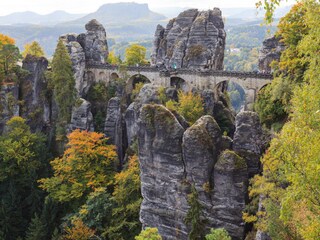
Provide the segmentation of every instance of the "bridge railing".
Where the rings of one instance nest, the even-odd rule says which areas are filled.
[[[166,69],[148,66],[126,66],[124,69],[128,71],[140,73],[138,72],[159,72],[161,76],[169,77],[184,74],[204,76],[218,76],[227,77],[248,78],[269,79],[273,78],[272,74],[268,73],[254,72],[229,71],[224,71],[204,69],[172,69],[168,70]],[[105,69],[109,70],[120,71],[121,66],[105,64],[88,64],[87,67],[89,69]]]

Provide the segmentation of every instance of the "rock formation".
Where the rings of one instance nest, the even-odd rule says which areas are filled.
[[[15,116],[19,116],[19,107],[18,103],[19,97],[19,87],[15,85],[3,85],[1,86],[0,97],[0,133],[2,133],[5,127],[6,122],[12,117]]]
[[[236,120],[235,125],[236,125],[236,129],[233,140],[233,150],[246,159],[248,170],[249,178],[256,174],[260,173],[261,169],[260,164],[260,158],[266,147],[266,143],[264,141],[264,133],[263,133],[259,118],[257,113],[247,111],[243,111],[236,116]]]
[[[27,122],[30,126],[33,131],[41,131],[50,121],[50,99],[48,99],[46,95],[47,89],[47,83],[45,77],[45,72],[48,66],[48,60],[43,57],[36,57],[29,55],[27,55],[23,62],[23,69],[28,71],[27,76],[20,81],[20,94],[19,98],[23,101],[23,106],[20,111],[23,118],[27,119]]]
[[[160,25],[156,28],[154,43],[153,42],[152,65],[169,68],[196,68],[201,69],[205,68],[217,70],[223,70],[223,63],[225,44],[226,34],[224,30],[224,24],[222,18],[221,12],[217,7],[212,10],[204,11],[199,11],[196,9],[187,10],[179,14],[177,18],[170,20],[170,21],[165,28]]]
[[[87,89],[88,82],[87,81],[86,82],[84,77],[86,65],[85,53],[83,48],[82,47],[77,41],[77,34],[67,34],[59,37],[64,41],[64,43],[68,49],[72,63],[72,64],[76,85],[75,87],[79,96],[83,96],[84,94],[84,90]]]
[[[202,117],[194,124],[185,130],[174,115],[162,105],[149,104],[143,105],[139,116],[138,125],[139,158],[140,162],[143,201],[140,214],[140,219],[144,227],[157,227],[163,239],[187,239],[191,226],[187,226],[184,219],[190,207],[187,203],[188,196],[193,185],[198,193],[198,200],[202,207],[202,218],[206,220],[206,229],[224,227],[234,239],[243,239],[245,232],[244,223],[242,219],[242,212],[247,202],[247,191],[249,171],[248,167],[255,170],[255,166],[252,162],[257,159],[251,154],[251,150],[256,154],[261,156],[262,144],[260,133],[261,125],[253,112],[242,112],[236,120],[235,143],[234,149],[238,152],[232,151],[232,140],[228,137],[222,136],[222,131],[213,117],[208,115]],[[248,144],[257,143],[251,148]],[[250,124],[250,128],[245,127]]]
[[[212,201],[213,203],[213,207],[212,212],[215,213],[211,215],[217,223],[213,226],[225,228],[233,239],[243,239],[245,235],[244,223],[242,219],[242,213],[245,207],[247,200],[248,174],[246,161],[234,152],[226,149],[220,156],[214,167],[214,185]]]
[[[94,19],[90,21],[85,25],[87,32],[86,34],[80,34],[77,38],[77,40],[83,48],[85,53],[85,56],[87,63],[92,64],[102,64],[106,62],[105,60],[108,56],[108,48],[105,29],[102,24],[101,24],[96,20]]]
[[[94,131],[93,121],[93,117],[91,111],[91,104],[87,101],[84,99],[79,99],[80,102],[81,100],[81,104],[79,106],[75,106],[72,111],[71,121],[69,129],[69,131],[72,131],[76,129],[92,131]]]
[[[89,89],[91,84],[93,83],[93,79],[91,75],[85,72],[87,64],[104,64],[106,59],[108,56],[108,46],[106,36],[106,32],[103,26],[97,20],[93,19],[85,25],[87,33],[78,34],[66,34],[59,37],[64,43],[68,49],[72,61],[73,67],[74,75],[76,82],[76,89],[80,97],[84,97]]]
[[[121,105],[120,98],[116,97],[114,97],[109,100],[107,108],[107,113],[106,117],[105,122],[104,132],[109,139],[109,143],[112,144],[116,145],[119,159],[122,160],[124,156],[124,151],[125,147],[127,144],[124,140],[124,131],[125,127],[123,123],[123,119],[121,109]]]
[[[182,153],[182,140],[184,129],[179,123],[171,112],[161,105],[146,105],[142,108],[140,118],[138,138],[139,146],[139,157],[141,173],[141,187],[143,199],[140,211],[140,220],[144,227],[157,227],[163,239],[187,239],[187,228],[184,223],[184,219],[188,208],[187,197],[185,188],[189,186],[185,184],[185,170]]]
[[[263,72],[264,73],[270,73],[271,71],[271,67],[270,65],[272,61],[278,61],[280,60],[281,52],[285,50],[285,46],[280,40],[280,39],[274,36],[272,37],[267,39],[263,41],[263,43],[262,47],[259,52],[259,71]]]

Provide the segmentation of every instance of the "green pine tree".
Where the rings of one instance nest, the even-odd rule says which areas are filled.
[[[41,218],[36,214],[35,214],[30,223],[26,236],[26,240],[40,240],[45,239],[47,234],[46,231],[46,226],[43,222]]]
[[[204,219],[201,217],[202,207],[198,200],[198,193],[194,185],[193,184],[191,191],[191,192],[188,196],[188,203],[190,207],[190,208],[185,219],[186,224],[190,226],[191,228],[190,232],[189,233],[189,239],[192,240],[200,240],[204,238]]]
[[[71,120],[71,116],[72,108],[75,103],[76,97],[75,80],[72,68],[72,63],[66,47],[61,40],[59,40],[53,57],[52,64],[52,78],[54,86],[54,97],[58,106],[58,121],[61,128]]]
[[[60,237],[59,230],[56,228],[55,228],[51,238],[51,240],[60,240],[61,238]]]

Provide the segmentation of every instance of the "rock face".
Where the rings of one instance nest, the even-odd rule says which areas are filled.
[[[260,138],[261,125],[253,112],[244,112],[237,118],[234,145],[231,138],[222,135],[220,127],[212,116],[203,116],[190,127],[186,129],[180,124],[177,118],[167,109],[160,105],[153,105],[147,104],[142,107],[138,122],[139,157],[140,162],[143,202],[141,208],[140,217],[144,227],[157,227],[164,240],[169,239],[187,240],[190,227],[186,225],[184,220],[190,207],[186,201],[193,185],[198,193],[198,200],[202,207],[201,217],[205,220],[206,232],[211,228],[225,228],[235,240],[243,239],[245,232],[244,223],[242,219],[242,213],[248,200],[247,193],[249,171],[248,166],[253,160],[248,152],[258,147],[261,155]],[[232,151],[232,145],[236,148],[238,152]],[[248,147],[255,142],[256,146]],[[245,128],[250,124],[251,128]]]
[[[161,105],[145,105],[141,111],[138,136],[139,146],[139,157],[141,173],[141,188],[143,199],[140,211],[140,220],[144,227],[157,227],[163,239],[187,239],[187,228],[183,221],[188,207],[184,181],[185,172],[182,154],[182,139],[184,130],[171,112]]]
[[[92,131],[94,131],[93,122],[93,116],[91,112],[91,106],[90,102],[89,102],[84,99],[80,99],[82,102],[80,106],[76,107],[73,108],[71,120],[70,127],[69,131],[72,131],[76,129]]]
[[[1,85],[0,96],[0,133],[2,133],[5,127],[6,122],[12,117],[15,116],[19,116],[19,107],[18,103],[19,97],[19,87],[15,85],[3,85],[2,87]]]
[[[280,39],[274,36],[265,40],[264,39],[263,45],[259,52],[259,70],[264,73],[270,73],[271,69],[270,65],[273,60],[278,61],[280,60],[281,52],[285,50],[285,46],[280,40]]]
[[[107,109],[107,113],[105,123],[104,132],[109,139],[110,144],[113,144],[117,146],[117,151],[119,159],[123,159],[124,155],[124,151],[126,143],[123,142],[123,129],[125,129],[123,126],[123,122],[121,110],[121,105],[120,100],[118,97],[114,97],[109,100]]]
[[[50,103],[45,94],[47,90],[47,85],[45,77],[45,71],[47,70],[48,62],[47,58],[41,57],[36,57],[29,55],[27,55],[23,62],[23,69],[28,71],[30,73],[20,81],[20,99],[24,102],[23,106],[24,106],[21,110],[21,117],[26,118],[31,130],[36,131],[36,130],[41,131],[50,121]]]
[[[244,227],[244,223],[242,219],[242,211],[244,210],[247,198],[248,177],[246,161],[241,157],[232,151],[226,150],[220,155],[219,159],[214,168],[214,186],[213,201],[214,205],[213,210],[217,226],[225,228],[234,239],[243,239],[245,235]]]
[[[88,84],[85,80],[84,78],[86,63],[85,54],[84,50],[81,45],[77,42],[77,34],[68,34],[60,37],[64,42],[64,43],[68,49],[72,63],[73,70],[75,79],[76,85],[75,87],[79,96],[82,97],[84,94],[84,88],[85,90]]]
[[[249,178],[256,174],[260,173],[261,169],[260,164],[260,158],[266,147],[264,140],[263,133],[259,118],[257,113],[246,111],[244,111],[239,113],[236,117],[236,130],[234,135],[233,144],[233,150],[246,159],[248,168]]]
[[[84,50],[87,63],[92,64],[100,64],[105,63],[106,56],[107,58],[108,56],[108,48],[106,36],[106,32],[103,26],[96,20],[94,19],[90,21],[85,25],[87,32],[86,34],[80,34],[77,39],[83,48]]]
[[[222,18],[221,12],[217,7],[212,10],[204,11],[199,11],[196,9],[187,10],[179,14],[177,18],[170,20],[165,29],[159,25],[156,30],[153,46],[152,61],[152,65],[169,68],[195,68],[200,69],[205,68],[217,70],[223,70],[223,63],[225,43],[226,34],[224,30],[224,24]]]
[[[128,146],[130,146],[136,138],[137,137],[138,129],[138,119],[140,114],[140,110],[143,104],[154,103],[160,103],[159,97],[158,86],[157,86],[150,84],[145,84],[140,91],[139,94],[134,102],[130,104],[125,113],[125,117],[126,127],[127,132]]]
[[[103,64],[108,56],[108,48],[106,36],[106,32],[103,26],[96,20],[94,19],[86,24],[87,33],[78,34],[68,34],[60,36],[60,38],[64,43],[68,49],[72,61],[73,67],[74,75],[76,82],[76,88],[79,97],[84,97],[89,89],[93,82],[93,78],[90,73],[86,73],[86,64]]]

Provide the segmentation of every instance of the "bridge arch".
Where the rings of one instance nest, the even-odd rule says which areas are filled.
[[[247,98],[247,90],[238,83],[236,81],[228,80],[223,80],[225,81],[220,81],[215,87],[215,89],[221,90],[220,91],[228,94],[228,101],[231,105],[232,107],[237,113],[246,108]]]
[[[189,91],[190,90],[189,87],[188,83],[182,78],[175,76],[174,76],[170,78],[170,85],[171,87],[175,87],[176,89],[180,89],[185,92]]]
[[[110,75],[110,80],[115,80],[119,78],[119,76],[116,72],[112,72]]]
[[[104,72],[100,72],[97,80],[100,81],[106,81],[106,73]]]
[[[131,93],[134,88],[135,90],[135,88],[138,83],[142,83],[146,84],[147,83],[151,83],[151,81],[145,76],[141,74],[136,74],[132,76],[127,80],[126,87],[126,89],[127,93]]]
[[[263,85],[259,86],[259,88],[257,90],[257,95],[262,89],[266,89],[264,88],[271,84],[271,81],[270,83],[266,83]]]

